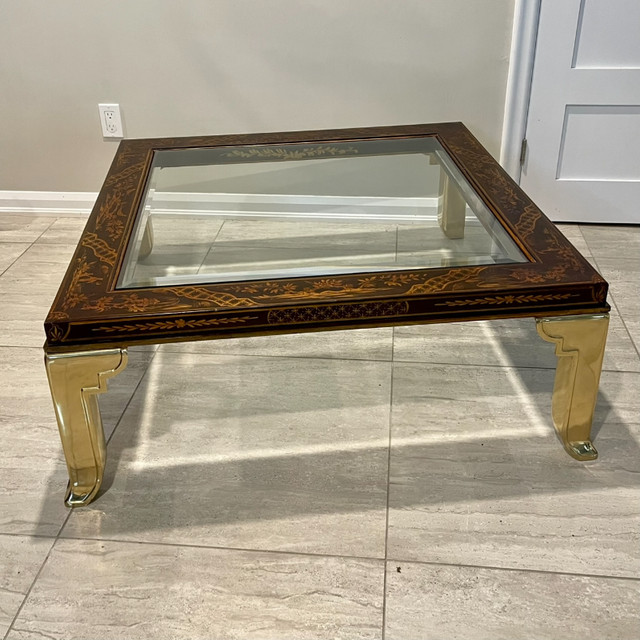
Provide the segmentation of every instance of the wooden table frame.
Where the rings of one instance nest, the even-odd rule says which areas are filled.
[[[65,503],[73,507],[88,504],[101,488],[106,449],[96,396],[106,390],[106,380],[126,367],[126,347],[133,345],[309,331],[521,317],[534,317],[541,337],[555,343],[559,359],[553,398],[553,421],[565,449],[580,461],[596,458],[590,432],[608,326],[607,283],[553,225],[461,123],[319,131],[122,141],[46,321],[45,361],[70,478]],[[525,256],[527,262],[350,274],[330,278],[311,277],[126,289],[116,287],[156,150],[263,145],[274,155],[282,156],[294,149],[297,157],[322,154],[334,142],[396,139],[434,137]],[[459,198],[443,171],[440,199],[440,221],[444,233],[453,238],[460,233]],[[149,228],[145,240],[150,249],[153,237]]]

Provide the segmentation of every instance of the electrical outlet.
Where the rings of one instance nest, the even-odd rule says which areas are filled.
[[[98,104],[103,137],[122,138],[124,137],[119,104]]]

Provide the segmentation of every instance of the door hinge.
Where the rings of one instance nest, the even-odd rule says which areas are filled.
[[[525,161],[527,150],[527,140],[528,139],[524,138],[522,140],[520,154],[519,163],[520,161],[520,166],[523,166]]]

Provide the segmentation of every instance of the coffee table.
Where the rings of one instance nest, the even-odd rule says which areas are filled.
[[[439,124],[319,131],[122,141],[45,323],[45,362],[69,474],[65,503],[72,508],[88,504],[100,490],[107,453],[97,397],[107,390],[107,381],[126,367],[127,346],[294,332],[524,317],[534,317],[541,337],[555,344],[558,361],[552,403],[553,424],[568,454],[581,461],[597,457],[590,435],[608,326],[607,284],[460,122]]]

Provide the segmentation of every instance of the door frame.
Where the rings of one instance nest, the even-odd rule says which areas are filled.
[[[507,82],[500,154],[500,164],[518,184],[521,174],[521,157],[523,142],[525,138],[538,30],[541,0],[515,0],[514,15]]]

